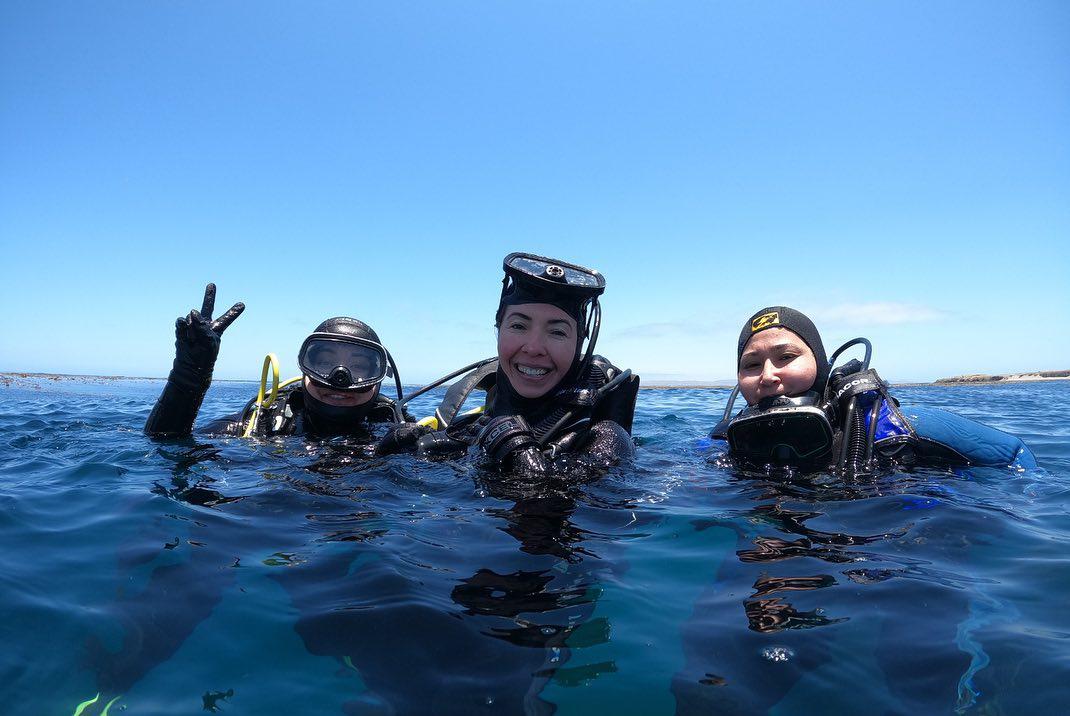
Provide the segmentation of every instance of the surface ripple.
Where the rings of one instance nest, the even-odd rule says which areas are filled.
[[[950,409],[1023,437],[1042,467],[1026,472],[992,469],[921,469],[864,480],[805,474],[787,481],[732,471],[717,461],[704,438],[724,408],[727,390],[643,390],[636,415],[637,459],[588,484],[508,485],[465,460],[432,462],[405,456],[368,460],[358,445],[287,438],[265,441],[213,438],[151,442],[140,431],[162,382],[23,379],[0,389],[0,601],[5,617],[0,672],[6,714],[72,713],[79,702],[102,695],[84,714],[99,714],[108,699],[131,714],[190,714],[210,707],[229,713],[621,713],[858,713],[997,713],[1047,712],[1070,695],[1070,621],[1064,608],[1070,580],[1070,430],[1061,414],[1067,383],[899,388],[902,403]],[[248,383],[217,383],[200,414],[208,419],[240,408],[254,388]],[[436,394],[418,400],[414,413],[430,413]]]

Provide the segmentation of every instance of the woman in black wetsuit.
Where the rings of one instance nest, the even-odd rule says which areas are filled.
[[[397,429],[382,442],[381,453],[394,452],[416,443],[418,454],[431,455],[465,451],[475,445],[490,464],[503,471],[537,475],[563,474],[579,477],[598,472],[635,452],[630,433],[639,379],[628,371],[622,371],[594,352],[601,312],[597,297],[605,290],[605,280],[598,272],[554,259],[514,252],[503,260],[505,276],[495,322],[498,332],[498,356],[481,364],[451,387],[435,414],[437,430],[409,425]],[[488,392],[482,414],[456,415],[465,398],[476,387]]]

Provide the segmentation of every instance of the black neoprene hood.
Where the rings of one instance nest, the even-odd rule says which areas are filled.
[[[830,369],[820,334],[811,319],[801,312],[787,306],[770,306],[758,310],[744,323],[739,337],[737,349],[737,371],[744,351],[750,339],[759,332],[774,328],[786,328],[799,336],[814,353],[817,366],[816,378],[810,389],[823,392],[827,381]]]

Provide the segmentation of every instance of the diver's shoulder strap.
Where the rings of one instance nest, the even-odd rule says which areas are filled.
[[[934,408],[916,406],[910,408],[909,412],[915,434],[908,443],[913,450],[916,461],[923,463],[944,463],[986,466],[1011,466],[1026,467],[1035,466],[1035,459],[1020,438],[997,429],[950,412]],[[882,446],[893,441],[883,441],[877,444]]]
[[[634,409],[640,380],[629,371],[621,371],[602,356],[596,355],[592,359],[579,383],[573,387],[559,392],[554,399],[559,405],[537,424],[533,426],[533,431],[541,444],[545,444],[561,432],[585,422],[589,424],[607,420],[618,423],[630,435],[634,414]]]
[[[875,392],[886,393],[887,385],[879,376],[875,369],[870,368],[851,373],[835,376],[829,381],[829,398],[834,404],[842,405],[855,396],[869,392]]]
[[[635,408],[640,382],[639,376],[633,374],[623,380],[617,385],[603,394],[596,404],[592,416],[592,422],[597,422],[603,420],[610,420],[621,426],[627,433],[631,434]],[[617,378],[622,372],[602,356],[598,355],[593,358],[605,377],[605,384]]]
[[[721,420],[715,425],[710,434],[709,437],[713,439],[723,440],[727,440],[728,428],[732,420],[732,416]]]
[[[488,393],[493,386],[498,364],[498,360],[492,360],[475,369],[450,386],[435,412],[435,416],[439,429],[446,429],[455,418],[469,396],[474,390],[479,389]]]

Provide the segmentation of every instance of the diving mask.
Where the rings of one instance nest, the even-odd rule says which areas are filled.
[[[373,340],[330,333],[312,333],[302,344],[297,360],[303,373],[318,384],[342,391],[366,391],[377,385],[390,374],[389,361],[385,348]]]
[[[821,395],[812,391],[795,398],[783,396],[761,400],[758,404],[746,408],[729,421],[725,433],[733,454],[755,464],[802,464],[815,462],[828,455],[832,450],[834,434],[828,415],[821,405]]]
[[[526,253],[511,253],[504,259],[503,268],[507,276],[515,281],[527,282],[545,290],[572,294],[593,299],[605,291],[605,278],[597,271],[561,261]]]

